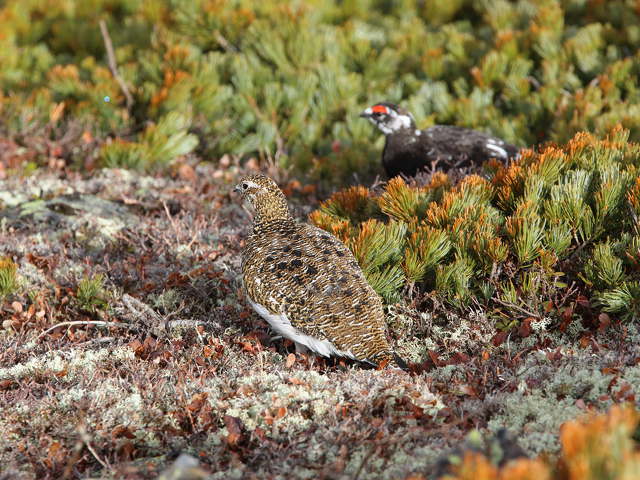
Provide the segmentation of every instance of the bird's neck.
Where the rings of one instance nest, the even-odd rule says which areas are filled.
[[[281,201],[271,202],[268,204],[258,204],[255,209],[253,228],[254,233],[259,233],[264,230],[276,226],[291,226],[295,225],[295,221],[290,213],[285,200]]]
[[[381,131],[387,136],[395,134],[410,133],[415,130],[415,123],[412,117],[408,115],[397,115],[392,118],[386,123],[378,126]]]
[[[411,127],[406,127],[398,128],[384,135],[388,137],[391,136],[415,136],[417,131],[419,131],[414,127],[416,126],[409,126]]]

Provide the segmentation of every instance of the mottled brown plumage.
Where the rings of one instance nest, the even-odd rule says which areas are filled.
[[[252,175],[243,178],[234,190],[242,193],[242,197],[252,205],[255,211],[253,229],[243,250],[242,269],[244,288],[250,304],[277,332],[294,341],[299,351],[307,348],[323,356],[335,355],[347,357],[377,365],[383,362],[396,366],[405,364],[393,352],[386,338],[383,306],[379,297],[367,282],[356,260],[349,249],[331,234],[312,225],[296,222],[289,212],[286,199],[273,180],[263,175]]]

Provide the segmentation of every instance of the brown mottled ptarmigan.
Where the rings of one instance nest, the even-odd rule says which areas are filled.
[[[387,365],[406,368],[406,364],[394,353],[386,338],[384,312],[380,298],[366,280],[355,258],[347,247],[331,234],[312,225],[297,222],[290,213],[285,196],[273,180],[266,176],[258,174],[244,177],[233,190],[242,194],[242,199],[250,203],[254,211],[253,229],[247,240],[242,256],[242,271],[244,287],[248,301],[256,312],[278,333],[295,342],[297,352],[309,350],[324,357],[341,356],[378,366]]]

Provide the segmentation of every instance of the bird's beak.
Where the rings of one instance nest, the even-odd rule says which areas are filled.
[[[371,108],[367,108],[359,114],[359,117],[364,118],[370,118],[372,115],[372,110]]]
[[[240,185],[236,185],[233,189],[232,192],[235,193],[240,193],[241,191]]]

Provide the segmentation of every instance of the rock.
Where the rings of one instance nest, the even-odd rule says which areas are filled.
[[[41,224],[46,223],[58,232],[73,232],[79,238],[85,237],[89,242],[97,247],[102,247],[118,232],[124,228],[136,224],[136,217],[129,212],[127,206],[89,194],[74,193],[61,195],[48,200],[40,199],[22,202],[0,212],[0,218],[6,218],[9,224],[22,224],[27,226],[31,223]]]
[[[199,467],[199,461],[194,457],[188,454],[182,453],[178,457],[169,468],[168,468],[159,475],[158,480],[204,480],[210,478],[210,475],[205,471]]]

